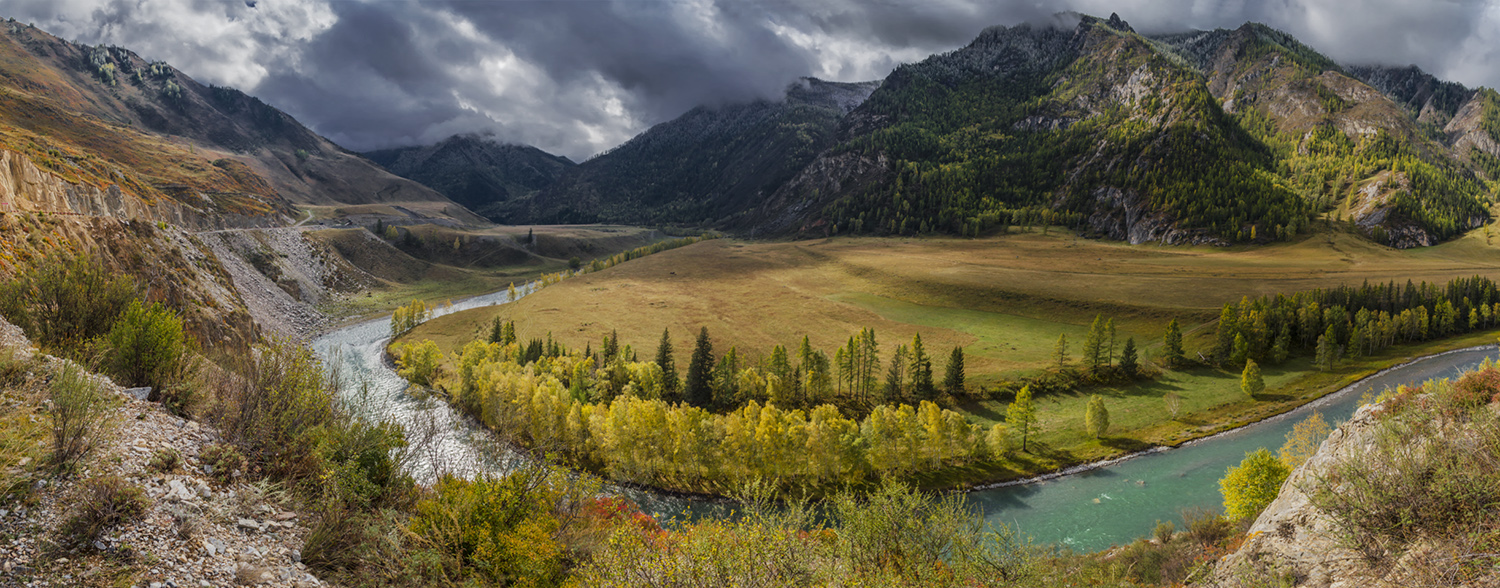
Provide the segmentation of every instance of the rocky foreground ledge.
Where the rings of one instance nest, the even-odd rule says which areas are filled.
[[[1275,500],[1257,517],[1240,548],[1221,559],[1207,585],[1217,588],[1244,588],[1264,586],[1291,586],[1299,588],[1391,588],[1435,585],[1474,588],[1500,586],[1500,567],[1467,579],[1442,578],[1433,584],[1434,568],[1455,558],[1443,539],[1433,538],[1418,541],[1396,552],[1383,552],[1375,560],[1351,547],[1350,534],[1328,513],[1316,507],[1309,493],[1339,477],[1334,473],[1351,460],[1381,455],[1378,450],[1382,414],[1391,408],[1391,401],[1362,406],[1351,419],[1330,434],[1315,454],[1288,476]],[[1473,432],[1450,421],[1440,420],[1439,437],[1473,438]],[[1337,496],[1347,492],[1346,482],[1332,487]],[[1499,402],[1477,410],[1500,411]]]
[[[70,587],[89,585],[130,585],[145,588],[182,588],[239,585],[300,588],[325,585],[302,564],[300,554],[309,524],[284,493],[264,484],[217,485],[198,458],[204,448],[221,440],[215,428],[172,415],[156,403],[139,400],[103,376],[90,375],[102,388],[119,396],[121,403],[115,410],[115,425],[104,445],[83,463],[78,474],[66,479],[39,477],[29,504],[0,503],[0,586]],[[150,502],[146,514],[135,521],[110,528],[89,548],[69,550],[55,548],[54,538],[82,480],[111,473],[144,490]],[[19,329],[0,318],[0,347],[20,350],[23,357],[37,356],[40,371],[60,367],[67,361],[37,353]],[[180,453],[183,463],[172,472],[156,473],[148,465],[154,456],[169,449]],[[10,405],[0,411],[27,408]],[[135,569],[122,578],[120,572]],[[33,419],[46,419],[40,412]]]

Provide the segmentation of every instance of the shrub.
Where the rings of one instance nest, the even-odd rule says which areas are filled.
[[[109,271],[105,265],[83,256],[60,254],[44,258],[31,268],[21,272],[11,281],[0,286],[0,312],[11,322],[20,327],[38,344],[73,358],[80,358],[88,342],[108,332],[115,320],[135,296],[135,284],[130,279]]]
[[[1384,559],[1417,541],[1453,544],[1462,552],[1433,565],[1447,569],[1477,564],[1494,565],[1494,544],[1500,541],[1494,522],[1500,515],[1500,416],[1489,410],[1475,410],[1463,419],[1435,418],[1434,412],[1444,412],[1478,397],[1475,389],[1460,390],[1460,386],[1441,382],[1428,384],[1422,391],[1431,394],[1431,408],[1415,400],[1388,410],[1376,429],[1373,450],[1349,453],[1331,465],[1323,477],[1305,489],[1312,504],[1333,518],[1349,546],[1373,561]],[[1488,380],[1483,374],[1470,382]]]
[[[141,488],[130,485],[117,476],[110,475],[90,479],[83,482],[78,491],[69,514],[59,530],[60,543],[71,547],[82,547],[90,545],[109,527],[139,519],[149,507],[149,501]]]
[[[494,584],[524,586],[556,585],[563,577],[564,551],[556,539],[561,523],[554,513],[550,494],[554,491],[542,472],[533,471],[499,478],[480,478],[472,481],[446,476],[434,488],[435,496],[418,503],[408,530],[419,539],[420,549],[427,551],[435,562],[441,562],[445,577],[456,578],[472,575]]]
[[[203,449],[198,457],[205,467],[205,472],[220,485],[227,485],[233,482],[237,473],[242,474],[245,466],[245,459],[234,446],[223,444],[213,444]]]
[[[1181,513],[1187,530],[1187,535],[1200,546],[1206,548],[1216,544],[1233,534],[1234,528],[1231,523],[1211,510],[1206,508],[1186,509]]]
[[[330,428],[320,448],[320,455],[329,469],[331,482],[322,489],[325,497],[334,502],[337,508],[367,508],[373,505],[391,505],[405,503],[415,487],[413,480],[403,470],[397,456],[398,450],[406,448],[407,444],[401,426],[386,422],[373,425],[359,420],[350,420],[344,425]]]
[[[1164,544],[1170,542],[1174,535],[1176,530],[1175,525],[1172,521],[1159,521],[1153,529],[1153,537],[1160,543]]]
[[[325,469],[318,453],[322,435],[338,420],[335,392],[329,382],[325,381],[321,365],[309,349],[287,342],[255,346],[250,353],[221,361],[230,369],[216,371],[205,377],[205,386],[214,391],[215,399],[207,414],[226,440],[234,444],[247,462],[247,468],[258,470],[277,479],[295,481],[319,481]]]
[[[164,448],[154,452],[147,464],[147,470],[156,473],[168,473],[176,471],[181,468],[183,462],[183,458],[180,452],[172,448]]]
[[[99,445],[107,431],[110,400],[109,396],[80,369],[74,364],[68,362],[53,380],[49,389],[51,402],[49,409],[52,426],[52,464],[62,472],[70,471]]]
[[[398,354],[397,362],[399,375],[413,384],[425,387],[431,387],[440,376],[442,356],[441,352],[435,343],[430,340],[424,340],[418,343],[410,343],[397,346],[396,350]]]
[[[1248,453],[1241,463],[1228,469],[1224,478],[1219,481],[1224,501],[1226,517],[1235,521],[1254,518],[1277,497],[1280,487],[1290,473],[1290,468],[1264,448]]]
[[[174,313],[158,304],[147,306],[133,300],[130,305],[114,324],[107,336],[109,355],[104,362],[110,374],[120,383],[127,386],[149,386],[153,388],[151,400],[159,400],[167,388],[181,383],[188,366],[189,343],[184,333],[181,319]]]

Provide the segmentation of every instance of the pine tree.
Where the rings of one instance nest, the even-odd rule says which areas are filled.
[[[1022,451],[1026,453],[1029,436],[1039,431],[1037,412],[1032,400],[1032,394],[1028,386],[1024,386],[1016,395],[1015,399],[1007,409],[1006,418],[1006,423],[1009,428],[1017,432],[1022,438]]]
[[[1290,354],[1291,336],[1291,329],[1290,322],[1284,322],[1273,344],[1271,351],[1271,359],[1274,364],[1279,364],[1285,361]]]
[[[1214,357],[1217,362],[1227,361],[1234,350],[1235,339],[1238,332],[1238,312],[1234,304],[1226,303],[1222,309],[1218,325]]]
[[[1169,366],[1174,367],[1180,365],[1184,361],[1183,338],[1178,323],[1176,319],[1172,319],[1167,326],[1163,339],[1164,356],[1163,359]]]
[[[687,402],[691,405],[699,407],[709,407],[713,400],[713,392],[712,388],[714,360],[711,342],[706,327],[701,327],[690,362],[686,379],[685,397]]]
[[[674,364],[673,349],[668,329],[664,329],[662,337],[657,351],[656,362],[662,373],[662,399],[668,402],[676,402],[680,400],[680,380]]]
[[[1100,438],[1107,434],[1109,427],[1109,414],[1102,396],[1095,394],[1090,399],[1086,406],[1085,423],[1086,431],[1095,438]]]
[[[1257,363],[1252,359],[1247,359],[1245,367],[1242,373],[1241,383],[1242,391],[1248,396],[1253,399],[1264,390],[1265,386],[1261,371]]]
[[[1053,354],[1057,369],[1061,371],[1066,369],[1068,360],[1068,342],[1065,334],[1060,334],[1054,348],[1054,354]]]
[[[1133,336],[1127,338],[1121,353],[1120,366],[1123,372],[1129,377],[1135,378],[1139,373],[1139,364],[1138,351]]]
[[[949,361],[945,372],[944,385],[947,392],[954,397],[960,397],[964,396],[965,372],[963,351],[961,347],[955,347],[950,355]]]

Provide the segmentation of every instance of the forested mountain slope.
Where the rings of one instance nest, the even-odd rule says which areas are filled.
[[[835,131],[843,115],[862,102],[878,83],[846,84],[805,78],[791,85],[782,100],[696,108],[678,118],[656,126],[624,144],[581,164],[532,199],[511,201],[495,209],[493,218],[504,221],[730,224],[742,221],[741,216],[834,143]]]
[[[1133,242],[1202,243],[1262,242],[1295,236],[1319,219],[1351,222],[1375,241],[1403,248],[1433,244],[1485,223],[1500,174],[1500,107],[1492,92],[1441,81],[1415,68],[1343,67],[1284,33],[1252,22],[1237,29],[1145,37],[1121,20],[1060,13],[1051,24],[989,28],[967,47],[898,68],[862,101],[846,101],[847,114],[804,103],[795,86],[785,101],[696,109],[582,165],[533,199],[506,209],[508,220],[655,222],[708,225],[754,235],[904,234],[984,234],[1012,224],[1065,224],[1083,233]]]
[[[290,116],[235,89],[202,85],[164,62],[149,62],[123,48],[74,44],[13,20],[0,23],[0,146],[24,154],[68,180],[103,187],[114,183],[124,192],[152,200],[165,196],[210,212],[223,211],[246,214],[269,214],[286,210],[287,202],[322,204],[359,204],[381,202],[425,202],[454,216],[478,220],[428,187],[396,176],[307,129]]]
[[[393,173],[430,187],[454,201],[482,215],[491,208],[512,199],[526,197],[549,186],[576,164],[565,157],[553,155],[531,146],[500,143],[489,137],[471,134],[454,136],[433,145],[395,148],[370,152],[364,155]]]

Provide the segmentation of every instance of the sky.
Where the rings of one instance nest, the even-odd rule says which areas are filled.
[[[119,45],[154,60],[165,60],[198,81],[239,88],[279,108],[343,146],[359,151],[435,142],[458,133],[486,133],[501,141],[528,144],[581,161],[696,106],[776,97],[800,75],[840,81],[881,79],[898,65],[963,46],[988,26],[1047,21],[1053,13],[1069,10],[1106,17],[1114,11],[1142,33],[1235,27],[1252,20],[1289,32],[1343,64],[1416,65],[1444,79],[1475,86],[1500,85],[1500,0],[818,0],[0,0],[0,13],[78,43]]]

